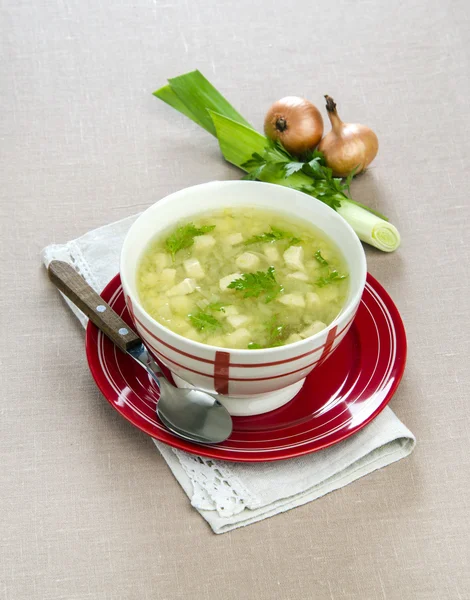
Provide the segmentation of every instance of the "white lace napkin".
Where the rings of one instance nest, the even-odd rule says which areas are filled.
[[[192,505],[209,524],[215,533],[223,533],[277,514],[314,500],[367,474],[409,455],[415,446],[415,437],[399,420],[390,409],[386,408],[372,423],[350,438],[325,450],[302,457],[279,462],[248,464],[217,461],[195,456],[173,448],[154,440],[157,447],[176,478],[190,499]],[[101,291],[104,287],[119,270],[119,254],[125,235],[137,215],[92,231],[81,237],[65,244],[48,246],[43,252],[43,260],[46,265],[53,259],[59,259],[71,263],[97,291]],[[69,303],[73,311],[85,327],[87,319],[76,307]]]

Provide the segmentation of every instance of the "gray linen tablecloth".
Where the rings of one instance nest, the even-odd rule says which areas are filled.
[[[470,211],[466,181],[470,119],[469,46],[470,12],[466,3],[367,1],[269,3],[159,0],[39,0],[35,2],[5,0],[0,4],[1,94],[0,127],[1,317],[2,321],[0,439],[0,596],[2,600],[240,599],[250,600],[357,599],[470,599],[469,552],[469,304],[468,281]],[[391,256],[367,248],[369,269],[389,291],[402,313],[409,337],[409,360],[405,377],[390,406],[416,435],[419,444],[412,456],[310,504],[235,532],[215,537],[191,507],[150,440],[118,416],[102,399],[90,376],[83,353],[83,333],[46,278],[38,254],[45,245],[74,238],[88,230],[136,212],[177,188],[215,179],[239,178],[239,172],[222,161],[215,140],[150,95],[170,77],[195,68],[203,70],[249,120],[260,127],[269,103],[287,94],[305,95],[320,106],[325,92],[337,99],[343,119],[367,123],[379,134],[380,152],[368,173],[353,183],[353,196],[387,213],[403,234],[402,248]]]

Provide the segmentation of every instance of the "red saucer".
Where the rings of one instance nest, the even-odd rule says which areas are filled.
[[[165,428],[156,416],[157,390],[147,374],[133,359],[120,352],[91,322],[88,326],[86,336],[86,352],[92,374],[100,390],[113,407],[134,425],[157,440],[192,453],[222,460],[248,462],[281,460],[320,450],[347,438],[362,428],[382,411],[393,395],[402,377],[406,360],[406,335],[398,310],[382,286],[369,274],[360,307],[354,322],[345,338],[331,357],[308,376],[304,386],[295,398],[285,406],[263,415],[247,417],[234,417],[234,429],[230,438],[222,444],[211,446],[194,444],[176,437]],[[126,321],[130,323],[118,274],[103,291],[102,296]]]

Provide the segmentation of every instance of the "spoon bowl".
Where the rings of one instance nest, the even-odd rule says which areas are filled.
[[[48,268],[49,277],[59,290],[65,295],[122,351],[126,353],[146,369],[159,388],[160,397],[157,403],[157,414],[164,425],[173,433],[179,437],[200,444],[215,444],[223,442],[232,434],[232,419],[225,407],[212,395],[199,389],[177,388],[170,383],[139,337],[130,327],[91,287],[75,270],[71,265],[62,261],[52,261]]]
[[[212,395],[199,389],[177,388],[169,382],[160,367],[148,352],[144,344],[140,343],[131,348],[127,353],[146,369],[155,382],[159,389],[160,395],[157,405],[157,415],[166,427],[176,435],[184,439],[203,444],[214,444],[224,442],[232,433],[232,419],[226,408]]]

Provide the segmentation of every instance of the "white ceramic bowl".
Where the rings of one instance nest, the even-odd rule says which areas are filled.
[[[136,329],[151,352],[170,369],[178,386],[183,387],[194,386],[217,394],[232,415],[251,415],[264,413],[279,407],[291,400],[303,385],[306,375],[328,357],[342,340],[351,324],[359,305],[366,279],[366,261],[362,245],[351,227],[335,212],[319,201],[303,193],[277,185],[247,181],[216,181],[183,189],[162,199],[142,213],[129,230],[122,247],[120,273],[127,304]],[[136,285],[136,270],[141,256],[150,241],[160,232],[185,219],[190,220],[199,213],[231,206],[245,206],[258,207],[298,217],[317,226],[338,246],[347,261],[349,273],[349,295],[341,313],[326,329],[307,339],[288,345],[262,350],[228,349],[207,345],[185,338],[161,325],[146,312],[140,303]]]

